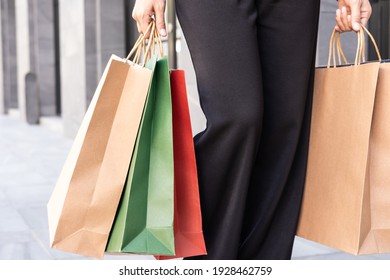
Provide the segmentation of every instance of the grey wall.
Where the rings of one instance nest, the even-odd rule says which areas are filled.
[[[116,54],[123,57],[125,53],[125,21],[124,0],[113,0],[109,1],[103,0],[59,0],[60,24],[61,85],[62,103],[62,113],[65,134],[71,137],[75,136],[90,100],[94,92],[101,74],[111,54]]]
[[[376,41],[380,50],[381,54],[384,58],[390,58],[390,36],[389,32],[390,28],[390,0],[382,0],[380,1],[371,1],[373,10],[372,17],[371,15],[369,26],[370,24],[370,30]],[[371,60],[376,60],[378,57],[374,47],[370,47],[373,45],[369,45],[369,52],[369,56]]]
[[[85,55],[85,26],[84,1],[76,0],[59,0],[60,30],[60,60],[61,70],[62,116],[65,135],[73,137],[77,131],[85,112],[86,104],[86,100]]]
[[[15,9],[15,0],[1,0],[1,8],[0,6],[2,17],[1,15],[2,24],[1,37],[3,61],[3,76],[4,102],[6,111],[11,108],[17,108],[18,106],[17,90],[18,86],[17,79],[17,67],[16,52]]]
[[[97,13],[97,21],[96,28],[97,26],[98,60],[98,74],[101,75],[112,53],[121,57],[125,57],[125,21],[124,0],[112,0],[108,1],[104,0],[98,0]]]
[[[5,113],[4,100],[4,95],[3,78],[3,54],[2,47],[3,43],[1,41],[0,44],[0,114],[4,114]],[[2,18],[1,7],[0,10],[0,38],[2,38],[1,34],[2,26]]]
[[[18,89],[17,93],[18,97],[18,107],[21,119],[26,121],[26,105],[25,82],[25,78],[27,74],[31,71],[30,63],[30,59],[34,59],[34,57],[30,57],[30,41],[29,12],[29,5],[28,0],[15,0],[16,14],[16,22],[17,28],[16,32],[17,42],[16,50],[17,58],[17,73]]]
[[[89,104],[91,100],[95,90],[99,78],[98,63],[98,58],[97,51],[98,45],[97,41],[98,39],[97,34],[98,30],[96,25],[98,17],[97,10],[98,0],[85,0],[85,50],[86,78],[86,90],[87,104]]]
[[[30,105],[26,103],[26,92],[25,81],[27,73],[32,73],[37,76],[38,92],[38,100],[40,116],[51,116],[56,114],[56,99],[55,58],[54,33],[54,20],[53,15],[54,9],[52,0],[15,0],[16,10],[16,20],[17,28],[16,32],[17,40],[17,56],[18,106],[21,118],[26,120],[26,113],[29,109]]]
[[[125,21],[124,0],[113,0],[109,1],[103,0],[85,0],[85,49],[86,75],[87,105],[89,103],[93,95],[99,79],[112,53],[122,57],[125,56],[125,50],[126,46],[125,37]]]
[[[34,20],[35,34],[30,34],[36,38],[30,40],[35,43],[30,49],[31,57],[36,57],[35,65],[31,65],[34,70],[37,74],[39,82],[40,105],[41,115],[44,116],[51,116],[56,114],[56,96],[55,92],[56,88],[55,71],[55,56],[54,23],[54,11],[53,0],[29,0],[30,6],[34,6],[33,10],[36,12],[30,16]]]

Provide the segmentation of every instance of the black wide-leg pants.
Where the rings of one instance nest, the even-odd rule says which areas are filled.
[[[208,255],[189,259],[290,259],[299,213],[304,183],[308,145],[313,81],[320,0],[176,0],[177,14],[190,50],[196,74],[201,107],[207,119],[207,129],[194,137],[198,173],[204,234]]]

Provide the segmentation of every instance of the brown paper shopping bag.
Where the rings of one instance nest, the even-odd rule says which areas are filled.
[[[315,83],[308,164],[305,189],[297,235],[352,254],[390,253],[390,65],[385,61],[360,64],[360,60],[364,59],[364,38],[362,30],[359,34],[359,44],[355,65],[331,68],[320,68],[316,69]],[[333,38],[331,41],[330,56],[333,51]]]
[[[129,166],[142,114],[152,75],[152,70],[140,66],[123,60],[116,56],[112,56],[106,67],[90,105],[87,111],[51,197],[48,206],[49,226],[51,246],[54,248],[92,257],[102,257],[105,249],[111,227],[121,195]]]

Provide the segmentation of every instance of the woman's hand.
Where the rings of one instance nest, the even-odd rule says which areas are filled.
[[[371,5],[369,0],[338,0],[339,7],[336,11],[336,25],[335,29],[340,32],[351,31],[351,30],[358,31],[360,30],[360,24],[366,25],[371,15],[372,10]]]
[[[165,37],[167,35],[165,22],[164,15],[166,4],[166,0],[136,0],[132,14],[133,19],[137,22],[137,27],[139,32],[144,34],[147,38],[150,34],[145,34],[150,22],[152,21],[152,16],[154,16],[156,23],[156,27],[160,34],[160,35]]]

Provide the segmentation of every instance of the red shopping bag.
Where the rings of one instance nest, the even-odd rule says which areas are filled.
[[[172,103],[174,158],[174,224],[175,256],[155,256],[158,260],[166,259],[187,257],[206,254],[205,244],[203,235],[197,173],[190,117],[187,96],[185,74],[183,70],[172,70],[170,75]]]

